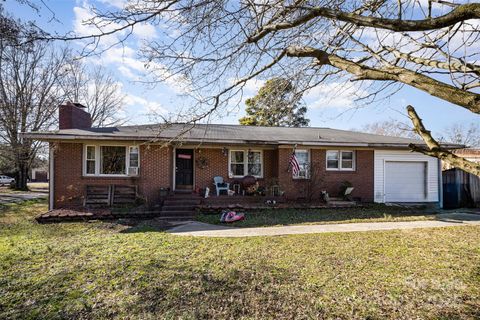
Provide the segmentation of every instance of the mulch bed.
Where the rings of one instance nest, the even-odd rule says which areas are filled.
[[[240,203],[224,205],[211,204],[205,205],[200,205],[196,206],[197,212],[205,214],[215,214],[219,213],[223,210],[254,210],[283,209],[312,209],[335,208],[357,207],[361,206],[355,202],[347,201],[332,201],[327,204],[325,203],[308,203],[304,204],[294,203],[278,203],[273,205],[261,204],[256,205],[254,204],[240,204]]]
[[[127,219],[130,218],[150,218],[154,216],[156,212],[139,212],[135,210],[113,211],[108,208],[87,208],[79,207],[81,208],[61,209],[55,209],[39,215],[35,218],[39,223],[60,222],[78,221],[99,220]]]

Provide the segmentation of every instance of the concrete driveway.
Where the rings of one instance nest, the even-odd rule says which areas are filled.
[[[17,203],[29,200],[39,199],[44,198],[46,199],[48,196],[48,194],[42,193],[29,192],[21,193],[4,193],[0,192],[0,204]]]
[[[402,230],[422,228],[455,227],[455,226],[476,225],[480,226],[480,214],[456,213],[438,214],[436,220],[422,221],[396,222],[347,223],[343,224],[305,225],[270,227],[244,228],[237,228],[214,225],[193,221],[178,226],[168,230],[167,232],[175,235],[205,237],[244,237],[267,236],[273,236],[299,234],[329,233],[332,232],[355,232],[370,231],[393,230]]]

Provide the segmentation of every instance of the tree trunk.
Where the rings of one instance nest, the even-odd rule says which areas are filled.
[[[29,158],[27,153],[23,152],[21,152],[16,158],[17,163],[16,165],[17,171],[16,169],[15,185],[15,189],[24,191],[28,191],[28,185],[27,187],[29,168],[29,162],[30,164]]]

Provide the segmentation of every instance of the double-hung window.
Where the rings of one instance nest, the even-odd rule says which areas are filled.
[[[242,177],[247,175],[251,175],[259,178],[263,176],[263,155],[262,151],[258,150],[231,150],[229,158],[229,173],[230,177]]]
[[[297,175],[294,175],[293,178],[298,179],[308,179],[310,174],[310,158],[309,151],[307,150],[295,150],[295,155],[297,159],[299,166],[300,169]]]
[[[129,159],[128,174],[131,175],[138,175],[139,161],[139,148],[136,146],[130,146],[129,149]]]
[[[355,152],[350,150],[328,150],[326,154],[326,166],[327,170],[336,170],[351,171],[355,170]]]
[[[84,149],[84,175],[100,176],[103,175],[107,176],[124,175],[138,175],[139,161],[139,150],[137,146],[125,146],[105,145],[101,146],[97,145],[87,145]]]
[[[247,170],[247,175],[251,175],[257,177],[261,177],[262,175],[262,155],[260,151],[249,151],[248,153],[247,151],[247,156],[248,160],[247,161],[248,165]]]
[[[245,170],[245,152],[243,151],[239,150],[237,151],[231,151],[230,156],[230,175],[235,176],[244,176]]]
[[[96,168],[96,150],[95,146],[86,146],[86,150],[85,155],[86,153],[85,160],[85,173],[88,174],[95,174]]]

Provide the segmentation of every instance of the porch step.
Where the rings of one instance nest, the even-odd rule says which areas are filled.
[[[165,205],[162,207],[162,211],[194,211],[196,204],[189,205],[187,204],[180,204],[176,205]]]
[[[192,189],[178,189],[174,191],[174,194],[178,195],[193,194],[193,193]]]
[[[161,216],[193,216],[195,215],[195,211],[191,210],[187,210],[179,211],[181,210],[176,211],[168,210],[162,210],[160,213]]]
[[[163,201],[163,206],[195,206],[200,204],[201,202],[201,200],[191,199],[180,200],[176,199],[177,200],[171,199],[167,199]]]
[[[191,210],[179,211],[165,210],[160,213],[157,217],[159,219],[170,221],[191,220],[193,220],[195,215],[195,211]]]

